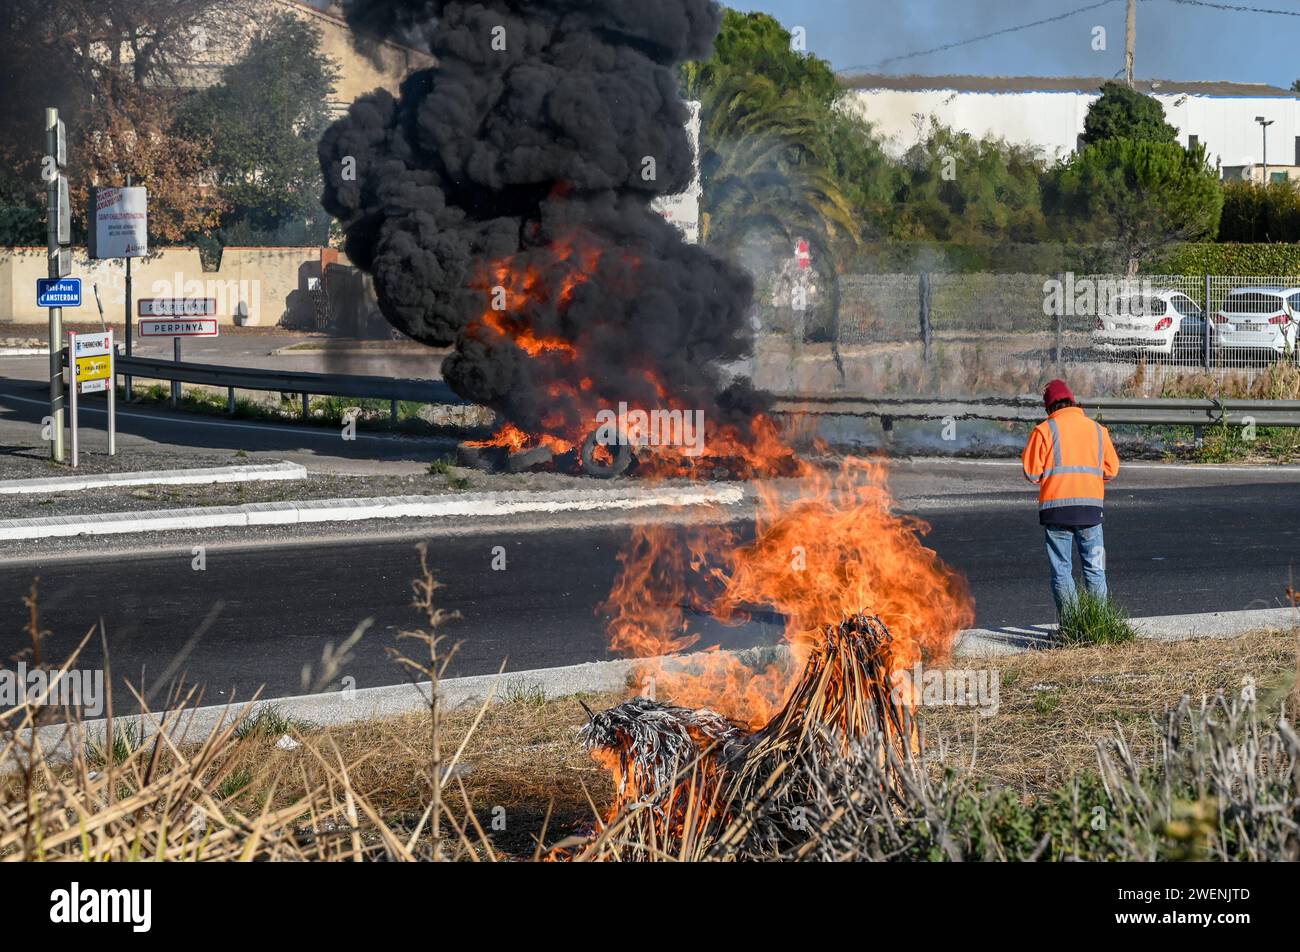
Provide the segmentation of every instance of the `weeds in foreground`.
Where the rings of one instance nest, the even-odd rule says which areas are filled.
[[[528,705],[538,707],[546,703],[547,697],[545,690],[541,685],[535,682],[528,682],[518,679],[510,679],[504,686],[502,698],[505,703]]]
[[[1115,644],[1132,641],[1137,635],[1129,620],[1127,612],[1110,598],[1097,596],[1081,590],[1072,601],[1066,604],[1060,615],[1059,636],[1062,642],[1072,645]]]
[[[98,767],[108,766],[110,760],[116,766],[120,766],[144,746],[145,740],[143,731],[139,723],[125,722],[114,733],[110,744],[102,737],[92,738],[85,743],[85,757],[89,764]]]
[[[265,705],[258,708],[242,719],[235,728],[235,737],[241,740],[253,738],[264,738],[277,739],[283,736],[306,732],[312,730],[312,725],[294,718],[284,713],[277,705]]]

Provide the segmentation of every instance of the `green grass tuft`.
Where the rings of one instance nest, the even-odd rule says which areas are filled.
[[[302,733],[312,729],[313,725],[290,717],[276,706],[266,706],[245,717],[235,729],[235,734],[240,740],[258,737],[272,739],[277,739],[284,735],[296,732]]]
[[[505,686],[502,696],[504,703],[526,705],[537,707],[543,707],[548,700],[545,690],[540,684],[527,682],[520,679],[510,679]]]
[[[138,722],[120,721],[114,724],[111,754],[113,764],[120,765],[143,746],[145,740],[143,730]],[[85,747],[86,761],[96,767],[108,766],[110,753],[105,737],[87,741]]]
[[[238,796],[251,786],[254,780],[253,771],[247,767],[237,767],[228,774],[217,787],[216,793],[218,798],[222,800],[228,800]]]
[[[1067,604],[1060,617],[1060,640],[1070,645],[1116,644],[1132,641],[1137,635],[1130,622],[1126,611],[1108,598],[1101,598],[1086,592],[1079,592],[1073,601]]]

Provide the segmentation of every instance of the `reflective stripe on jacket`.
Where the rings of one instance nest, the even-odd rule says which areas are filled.
[[[1039,511],[1065,507],[1103,507],[1105,483],[1119,472],[1119,460],[1106,428],[1087,417],[1080,407],[1065,407],[1056,412],[1034,430],[1022,455],[1022,465],[1025,478],[1039,486]]]

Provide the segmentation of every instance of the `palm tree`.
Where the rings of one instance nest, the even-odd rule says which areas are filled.
[[[860,230],[850,202],[824,160],[823,106],[793,92],[782,92],[765,76],[722,69],[704,70],[699,63],[683,65],[685,95],[701,102],[700,156],[702,184],[701,241],[727,256],[734,253],[747,236],[761,231],[782,236],[791,244],[797,236],[806,238],[831,289],[826,297],[833,354],[839,368],[838,327],[839,286],[834,249],[838,243],[860,241]]]

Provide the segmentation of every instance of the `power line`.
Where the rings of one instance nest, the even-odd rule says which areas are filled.
[[[1100,0],[1102,1],[1067,12],[1035,21],[1001,29],[966,39],[952,42],[928,49],[893,56],[872,64],[851,67],[839,70],[840,73],[849,73],[867,70],[873,70],[898,61],[942,52],[995,37],[1021,31],[1062,20],[1118,2],[1120,0]]]
[[[1209,0],[1171,0],[1171,2],[1187,5],[1203,7],[1224,11],[1277,15],[1300,16],[1300,11],[1282,10],[1263,8],[1216,2]]]

